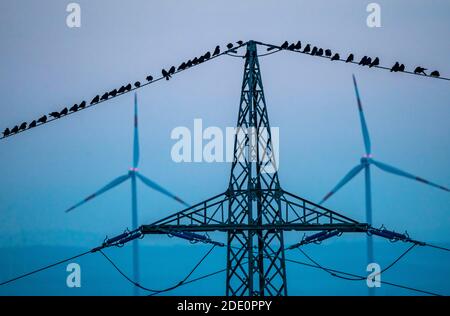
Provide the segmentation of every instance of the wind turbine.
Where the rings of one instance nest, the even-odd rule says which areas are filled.
[[[150,179],[138,172],[139,154],[138,122],[138,114],[137,95],[135,92],[134,99],[134,131],[133,154],[133,167],[129,169],[128,173],[118,177],[94,193],[90,195],[80,202],[65,211],[69,212],[98,196],[108,191],[126,181],[131,179],[131,189],[132,197],[131,201],[132,211],[132,228],[133,230],[137,229],[138,225],[137,198],[137,178],[150,188],[167,196],[188,207],[190,206],[181,199]],[[139,255],[138,240],[133,240],[133,267],[134,281],[138,283],[139,281]],[[134,294],[138,296],[139,292],[138,287],[134,287]]]
[[[364,115],[363,109],[355,76],[353,74],[353,80],[359,113],[360,120],[365,149],[365,154],[361,159],[359,164],[349,171],[335,187],[328,193],[327,193],[319,203],[320,206],[322,204],[327,200],[346,184],[363,170],[365,174],[365,193],[366,215],[366,222],[370,225],[372,225],[372,206],[371,183],[371,179],[370,166],[372,165],[386,172],[411,179],[440,189],[445,191],[450,192],[449,188],[439,185],[389,165],[376,160],[372,158],[371,147],[371,143],[369,133]],[[372,236],[367,235],[367,257],[368,263],[373,263],[373,243]],[[369,296],[374,294],[373,288],[369,288]]]

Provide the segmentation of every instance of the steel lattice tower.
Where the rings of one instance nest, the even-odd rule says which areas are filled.
[[[234,149],[234,158],[232,166],[228,193],[230,200],[228,211],[230,224],[238,224],[259,225],[281,223],[282,221],[279,191],[280,187],[276,166],[273,156],[273,147],[260,69],[255,42],[249,42],[247,49],[241,95]],[[262,230],[254,231],[228,231],[227,264],[227,295],[267,295],[287,295],[284,255],[283,230]],[[247,267],[243,267],[240,263],[248,256]],[[245,195],[235,194],[238,192],[247,192]]]
[[[249,41],[247,45],[239,111],[234,147],[234,155],[228,189],[224,192],[179,212],[148,225],[141,226],[138,232],[132,234],[124,240],[134,239],[144,234],[168,234],[187,239],[206,242],[211,240],[197,232],[225,232],[227,236],[227,263],[226,296],[280,296],[287,295],[284,236],[284,231],[318,231],[322,239],[329,238],[343,232],[367,232],[368,224],[363,224],[281,189],[278,177],[275,151],[268,116],[257,52],[257,42]]]

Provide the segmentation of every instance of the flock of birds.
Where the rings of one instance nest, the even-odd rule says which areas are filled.
[[[55,111],[41,117],[29,123],[24,122],[11,128],[6,128],[3,132],[3,137],[11,136],[19,132],[36,127],[36,126],[44,124],[51,120],[58,119],[69,114],[76,112],[85,108],[110,99],[138,88],[142,85],[140,81],[136,81],[133,85],[130,83],[123,85],[119,88],[95,96],[88,105],[86,101],[83,101],[70,107],[65,107],[60,111]],[[212,52],[209,51],[202,55],[189,60],[180,64],[178,67],[172,66],[167,70],[163,68],[161,72],[162,77],[158,78],[160,79],[164,78],[168,80],[177,72],[193,67],[221,54],[221,48],[218,44]],[[245,43],[243,41],[236,41],[237,46],[231,42],[226,45],[226,49],[223,53],[234,52]],[[146,85],[154,81],[153,75],[148,75],[146,78]]]
[[[178,67],[172,66],[167,70],[163,68],[161,72],[162,77],[155,80],[152,75],[148,75],[144,84],[139,81],[134,82],[134,84],[128,83],[110,91],[95,96],[88,105],[86,101],[83,101],[70,107],[65,107],[60,111],[55,111],[43,116],[29,123],[24,122],[11,128],[6,128],[3,132],[3,138],[16,134],[20,132],[46,123],[49,121],[54,120],[115,97],[156,81],[164,78],[168,81],[176,73],[197,65],[223,54],[236,53],[238,48],[246,44],[242,41],[238,41],[234,44],[230,43],[226,45],[226,50],[222,52],[218,44],[212,52],[209,51],[202,55],[181,63]],[[346,59],[341,59],[339,53],[334,53],[329,49],[325,49],[309,44],[302,48],[301,40],[290,44],[287,40],[280,46],[259,43],[268,46],[267,51],[278,50],[288,50],[321,57],[328,58],[332,61],[344,61],[347,63],[354,63],[362,66],[375,67],[380,67],[380,60],[377,56],[373,59],[367,56],[363,56],[359,62],[356,62],[354,54],[350,53]],[[426,68],[419,66],[414,69],[414,74],[435,77],[440,77],[440,73],[436,70],[431,72],[429,75],[425,72]],[[390,68],[390,72],[405,72],[405,65],[397,62]]]
[[[275,49],[282,50],[287,50],[296,51],[314,56],[330,58],[331,61],[344,61],[347,63],[356,63],[362,66],[367,66],[370,68],[375,67],[380,65],[380,60],[377,56],[373,59],[368,56],[363,56],[359,62],[355,61],[355,56],[351,52],[346,59],[341,59],[340,53],[334,53],[334,55],[330,49],[325,49],[308,44],[303,48],[300,40],[295,43],[290,44],[287,40],[280,46],[276,46],[270,45],[267,49],[267,51],[271,51]],[[414,74],[435,77],[440,77],[440,73],[436,70],[431,72],[429,75],[425,72],[427,69],[418,65],[414,70]],[[405,65],[398,62],[396,62],[390,69],[391,72],[404,72],[406,69]]]

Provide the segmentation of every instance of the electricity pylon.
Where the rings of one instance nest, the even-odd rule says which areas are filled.
[[[320,231],[316,236],[317,240],[323,240],[337,235],[342,232],[368,232],[368,226],[283,190],[279,182],[270,127],[257,52],[257,42],[249,41],[247,47],[238,119],[234,147],[234,156],[228,188],[225,192],[151,224],[141,226],[138,232],[113,238],[108,244],[123,238],[119,243],[125,243],[144,234],[170,234],[183,238],[199,241],[206,240],[206,236],[197,233],[218,231],[227,233],[227,259],[226,296],[276,296],[287,295],[284,236],[284,231]]]

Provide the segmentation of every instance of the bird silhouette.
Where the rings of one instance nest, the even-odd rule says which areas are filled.
[[[375,66],[378,66],[380,61],[378,57],[377,57],[370,63],[369,68],[371,68]]]
[[[119,95],[120,94],[125,92],[125,86],[121,86],[118,90]]]
[[[164,69],[162,69],[162,76],[167,80],[169,80],[171,77],[169,73]]]
[[[314,55],[312,56],[316,55],[316,54],[318,50],[319,49],[315,46],[314,46],[311,52],[311,55]]]
[[[146,79],[149,83],[150,82],[153,80],[153,76],[149,75],[146,77]]]
[[[32,128],[36,127],[37,123],[36,120],[34,120],[29,124],[28,128]]]
[[[233,48],[233,44],[231,43],[229,43],[225,46],[229,49]]]
[[[425,73],[425,69],[426,70],[428,69],[418,66],[414,71],[415,74],[419,74],[428,75]]]
[[[100,96],[98,95],[96,96],[92,99],[92,100],[90,104],[98,103],[100,98]]]
[[[117,89],[115,89],[109,92],[109,96],[115,97],[116,96],[118,92]]]
[[[130,83],[129,84],[128,83],[126,87],[125,85],[125,90],[127,91],[131,91],[132,87]]]
[[[135,87],[138,88],[142,85],[141,84],[139,81],[136,81],[134,84]]]
[[[19,131],[24,130],[27,128],[27,122],[23,122],[19,127]]]
[[[402,72],[406,71],[405,70],[405,65],[403,64],[402,63],[399,67],[399,71]]]
[[[331,57],[332,55],[332,51],[330,49],[326,49],[325,52],[325,56],[327,57]]]
[[[346,60],[346,63],[353,62],[354,60],[354,55],[353,54],[349,54],[349,55]]]
[[[79,108],[83,109],[84,108],[86,107],[86,101],[82,101],[79,106]]]
[[[297,42],[294,47],[294,50],[300,50],[302,46],[301,43],[301,41],[297,41]]]
[[[107,100],[109,95],[109,93],[107,92],[105,92],[100,99],[101,100]]]
[[[186,63],[186,66],[189,67],[187,68],[192,67],[192,65],[193,65],[191,60],[187,60],[189,61]]]
[[[398,72],[400,67],[400,66],[399,62],[396,62],[392,67],[390,70],[390,72]]]
[[[267,49],[267,51],[275,50],[276,49],[280,49],[278,47],[274,46],[269,46]]]
[[[192,60],[192,64],[195,65],[199,64],[198,63],[198,58],[196,57]]]
[[[303,53],[309,53],[311,50],[311,45],[309,44],[307,44],[303,51]]]
[[[75,112],[78,111],[78,106],[79,105],[75,104],[69,109],[71,112]]]
[[[340,60],[340,56],[337,52],[331,59],[331,61],[335,61]]]
[[[244,42],[241,40],[240,40],[236,42],[239,46],[243,45]]]
[[[367,62],[368,57],[366,56],[362,57],[362,58],[359,63],[359,65],[363,65],[364,66]]]
[[[286,48],[289,50],[294,50],[295,44],[296,43],[292,43]]]
[[[171,75],[175,73],[175,69],[176,70],[174,66],[172,66],[169,70],[169,74],[171,74]]]
[[[430,76],[435,77],[440,77],[440,75],[439,70],[438,72],[437,70],[432,72],[431,71]]]
[[[3,136],[6,137],[11,133],[10,129],[8,128],[6,128],[3,132]]]
[[[61,116],[66,115],[67,115],[68,111],[68,108],[66,107],[60,112]]]
[[[319,48],[316,54],[318,56],[323,56],[324,52],[325,51],[321,48]]]
[[[38,119],[38,122],[43,124],[46,123],[47,119],[47,117],[48,116],[44,115]]]
[[[286,41],[281,45],[281,49],[287,49],[289,45],[288,41]]]
[[[57,118],[61,118],[59,117],[61,116],[59,112],[52,112],[48,114],[50,115],[50,116],[57,119]]]
[[[220,47],[221,46],[217,45],[213,53],[213,56],[215,56],[219,54],[220,54]]]
[[[11,129],[11,133],[17,133],[19,131],[19,127],[17,125],[15,126]]]
[[[208,50],[208,52],[203,55],[205,56],[203,56],[205,60],[207,60],[211,58],[211,54]]]

